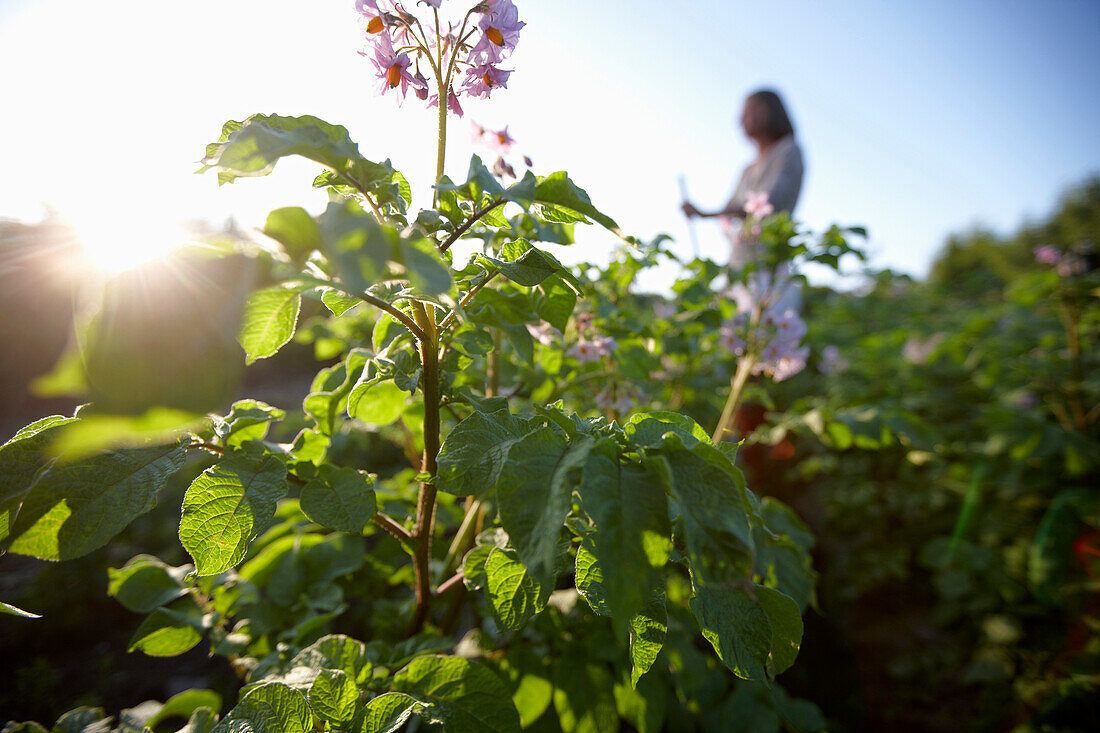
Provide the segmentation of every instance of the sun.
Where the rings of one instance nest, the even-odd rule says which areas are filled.
[[[118,273],[157,259],[194,239],[181,222],[166,213],[146,210],[119,210],[103,208],[87,211],[70,213],[68,217],[92,267],[107,273]]]

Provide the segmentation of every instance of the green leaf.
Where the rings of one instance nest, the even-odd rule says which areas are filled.
[[[331,437],[336,427],[336,416],[346,408],[348,395],[371,358],[370,352],[357,348],[349,351],[344,362],[320,371],[312,384],[310,393],[303,402],[303,410],[314,419],[320,433],[327,437]]]
[[[369,424],[381,426],[390,424],[402,416],[410,396],[394,382],[377,377],[367,380],[367,371],[364,371],[362,378],[352,389],[348,398],[348,415]]]
[[[803,624],[798,604],[788,596],[778,591],[760,586],[755,586],[757,601],[767,614],[771,625],[771,649],[768,670],[772,676],[778,675],[787,669],[794,663],[800,648],[803,632]]]
[[[441,192],[455,192],[465,199],[471,201],[479,207],[485,204],[489,200],[502,197],[505,191],[500,183],[478,156],[474,155],[471,160],[466,181],[462,184],[454,184],[449,181],[442,180],[434,187]]]
[[[298,289],[278,286],[254,292],[247,299],[238,340],[247,353],[246,363],[250,364],[259,359],[272,356],[293,337],[301,305],[301,296]]]
[[[537,203],[552,204],[593,219],[621,238],[622,234],[616,223],[593,206],[587,193],[572,182],[563,170],[538,179],[534,198]],[[552,221],[556,220],[552,216],[547,218]],[[543,213],[547,213],[544,208]]]
[[[323,720],[337,727],[350,722],[355,714],[359,696],[359,691],[354,681],[341,670],[324,669],[318,674],[309,690],[308,701],[314,713]]]
[[[667,614],[664,589],[661,589],[651,595],[643,609],[631,619],[629,641],[632,667],[631,674],[631,684],[636,687],[640,678],[651,669],[664,644],[667,633]]]
[[[58,718],[51,733],[98,733],[109,730],[109,719],[102,708],[93,708],[81,706],[67,712]],[[102,727],[92,727],[97,723],[101,723]]]
[[[425,708],[427,704],[403,693],[393,692],[387,692],[372,699],[366,706],[366,713],[361,731],[365,733],[395,733],[403,729],[405,724],[413,714]]]
[[[693,577],[695,596],[690,603],[704,636],[714,647],[720,658],[735,674],[745,679],[765,679],[784,671],[793,663],[801,643],[802,623],[798,606],[792,599],[777,591],[760,586],[752,586],[752,593],[743,587],[708,585]]]
[[[193,569],[188,565],[172,568],[159,559],[149,555],[137,555],[119,569],[108,568],[108,594],[116,599],[129,610],[141,613],[148,613],[186,594],[187,590],[182,578]]]
[[[191,608],[186,611],[158,608],[146,618],[136,631],[130,642],[127,651],[139,650],[150,656],[159,657],[170,657],[182,654],[195,647],[203,638],[201,611],[191,603]]]
[[[503,244],[499,258],[484,256],[478,258],[498,268],[503,275],[519,285],[530,286],[538,285],[551,275],[559,273],[566,278],[573,277],[553,255],[533,247],[525,240],[520,239]]]
[[[343,671],[352,681],[361,682],[371,666],[366,654],[366,647],[362,642],[342,634],[326,635],[297,653],[288,667],[303,667]]]
[[[691,450],[684,449],[682,438],[674,433],[666,438],[667,449],[663,451],[660,458],[647,460],[647,464],[662,480],[680,510],[678,533],[685,541],[688,560],[692,569],[709,583],[731,583],[746,582],[751,579],[754,548],[751,523],[740,493],[744,491],[739,474],[722,454],[712,446],[700,443]]]
[[[285,466],[275,456],[268,456],[261,460],[236,456],[230,456],[202,473],[189,487],[184,498],[179,536],[182,544],[195,560],[196,570],[200,576],[217,574],[239,563],[247,551],[248,543],[266,529],[274,515],[276,502],[287,491]]]
[[[506,410],[487,414],[477,410],[459,423],[448,435],[438,454],[437,489],[457,495],[483,495],[491,492],[496,485],[509,448],[526,433],[519,422]]]
[[[486,560],[484,570],[486,578],[486,595],[493,617],[500,629],[508,631],[519,630],[545,607],[551,589],[542,587],[531,577],[526,568],[518,559],[515,552],[493,547]]]
[[[287,415],[284,410],[269,405],[261,401],[252,399],[244,399],[233,403],[230,413],[225,419],[224,428],[218,433],[226,439],[227,446],[238,446],[248,440],[262,440],[267,436],[271,423],[281,420]]]
[[[321,299],[323,303],[330,311],[335,316],[339,317],[351,309],[365,302],[358,298],[332,288],[327,288],[322,293]]]
[[[592,518],[597,530],[591,538],[601,571],[610,615],[618,621],[621,628],[641,610],[652,590],[664,586],[663,567],[667,562],[672,545],[667,499],[658,477],[638,464],[623,464],[615,440],[600,439],[588,455],[578,492],[585,512]]]
[[[226,716],[214,729],[214,733],[242,733],[246,731],[257,733],[306,733],[313,729],[313,719],[304,695],[281,683],[270,683],[253,688]]]
[[[150,727],[155,728],[163,721],[172,717],[180,717],[188,719],[201,708],[207,708],[211,711],[220,711],[222,704],[222,696],[212,690],[200,689],[191,689],[180,693],[168,699],[158,712],[145,723]]]
[[[525,324],[535,321],[537,317],[533,309],[532,301],[525,293],[517,292],[506,294],[486,287],[478,293],[477,297],[467,310],[467,314],[472,322],[501,329],[523,360],[529,364],[533,364],[534,356],[533,342]]]
[[[41,615],[26,611],[8,603],[0,601],[0,613],[4,614],[17,616],[27,618],[41,618]]]
[[[608,602],[602,570],[591,546],[591,539],[586,537],[577,550],[575,562],[575,581],[576,589],[596,614],[610,616],[611,612]]]
[[[186,451],[180,444],[150,448],[124,449],[100,454],[75,463],[57,463],[39,476],[25,498],[11,531],[9,551],[48,560],[67,560],[82,556],[104,545],[133,520],[151,509],[169,477],[183,466]]]
[[[554,274],[548,277],[537,287],[533,301],[535,311],[539,318],[549,323],[560,331],[565,331],[576,304],[577,294],[575,290],[568,285],[561,275]]]
[[[318,477],[308,482],[302,489],[300,497],[301,509],[311,520],[326,527],[344,532],[361,533],[377,510],[373,479],[370,475],[352,468],[321,465]]]
[[[486,667],[461,657],[424,656],[417,658],[396,674],[393,680],[393,688],[426,705],[415,711],[425,722],[443,725],[448,733],[520,732],[519,717],[508,690],[501,680]]]
[[[320,231],[315,220],[306,210],[300,207],[284,207],[270,212],[266,220],[263,233],[279,242],[294,262],[300,266],[305,263],[311,252],[321,248],[321,240]]]
[[[45,467],[51,459],[47,447],[58,434],[55,429],[75,422],[77,418],[68,418],[56,415],[43,418],[24,427],[0,447],[0,546],[7,539],[24,495],[31,486],[37,473]]]
[[[389,164],[376,164],[362,158],[355,143],[351,139],[346,128],[328,123],[312,116],[291,117],[257,114],[242,122],[229,121],[225,124],[220,141],[207,146],[200,173],[212,168],[218,171],[219,183],[233,182],[236,178],[268,175],[282,156],[297,155],[313,160],[357,183],[362,188],[371,190],[392,182],[395,172]]]
[[[496,494],[502,524],[509,535],[519,558],[538,584],[549,587],[554,585],[558,535],[571,508],[573,484],[570,472],[583,466],[594,441],[586,436],[569,445],[557,432],[547,428],[536,431],[513,443],[509,450],[496,483]]]

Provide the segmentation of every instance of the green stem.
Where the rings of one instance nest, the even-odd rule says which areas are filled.
[[[443,86],[443,79],[437,79],[438,99],[438,140],[435,182],[437,186],[444,174],[446,141],[448,89]],[[439,193],[437,189],[433,189],[433,206],[438,205],[438,197]]]
[[[756,358],[752,355],[747,355],[739,361],[737,369],[731,382],[731,389],[720,419],[712,436],[712,442],[718,442],[724,438],[728,432],[732,432],[732,426],[737,410],[740,406],[743,393]]]
[[[440,444],[440,396],[438,350],[438,333],[435,322],[434,310],[429,310],[419,303],[415,303],[416,321],[429,338],[419,343],[422,366],[421,377],[425,412],[423,425],[424,431],[424,450],[422,462],[422,471],[426,476],[419,486],[416,520],[413,536],[415,551],[413,556],[416,587],[416,607],[412,623],[412,633],[419,633],[427,619],[431,600],[430,558],[436,496],[434,482],[437,471],[437,456]]]

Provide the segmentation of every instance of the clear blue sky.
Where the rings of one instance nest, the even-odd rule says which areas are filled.
[[[677,174],[684,173],[693,196],[704,207],[722,204],[752,151],[734,123],[744,95],[759,86],[775,86],[788,101],[809,165],[798,217],[818,229],[833,221],[868,225],[875,264],[922,275],[947,234],[980,222],[1006,232],[1049,211],[1064,187],[1100,170],[1099,2],[925,1],[921,2],[774,0],[768,3],[544,0],[516,0],[526,22],[509,87],[486,104],[468,104],[468,116],[491,125],[507,124],[541,172],[565,168],[622,227],[645,238],[666,230],[689,252],[687,229],[678,211]],[[366,66],[358,56],[349,0],[244,0],[166,4],[121,0],[0,0],[0,67],[5,69],[5,106],[20,112],[0,118],[0,215],[34,217],[42,202],[89,214],[138,207],[156,216],[235,216],[256,226],[269,208],[298,202],[318,209],[323,203],[301,183],[303,168],[277,171],[271,182],[248,181],[218,190],[211,178],[189,177],[204,143],[214,138],[222,121],[256,112],[311,113],[348,126],[367,156],[392,157],[422,191],[432,167],[432,117],[412,101],[400,110],[373,96]],[[610,240],[596,230],[582,235],[570,259],[605,259]],[[461,175],[470,151],[464,122],[453,131],[448,172]],[[711,224],[696,227],[705,253],[722,258],[725,247]],[[148,182],[132,185],[139,171]]]

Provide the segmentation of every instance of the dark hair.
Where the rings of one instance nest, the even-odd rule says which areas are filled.
[[[787,135],[793,134],[794,129],[780,97],[776,92],[768,89],[761,89],[750,94],[746,101],[750,101],[760,104],[766,112],[766,119],[764,123],[765,133],[773,140],[778,140]]]

